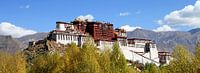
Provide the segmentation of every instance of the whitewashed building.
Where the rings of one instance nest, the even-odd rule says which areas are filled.
[[[128,39],[127,36],[126,31],[122,29],[113,29],[114,30],[109,33],[114,35],[110,37],[115,37],[111,40],[104,40],[97,38],[99,40],[95,40],[98,49],[103,50],[107,48],[112,48],[114,42],[118,42],[122,52],[127,60],[132,62],[137,61],[144,64],[147,63],[154,63],[157,65],[168,63],[169,63],[170,57],[169,52],[159,52],[154,41],[148,39],[134,38]],[[82,23],[76,22],[72,23],[60,22],[55,23],[57,24],[56,29],[50,32],[49,37],[50,38],[58,43],[67,45],[68,44],[72,43],[72,42],[80,46],[84,43],[86,36],[87,38],[90,34],[86,31],[84,30],[89,30],[89,32],[94,30],[95,31],[98,29],[100,31],[97,27],[97,25],[94,26],[94,27],[90,24],[90,28],[92,27],[96,29],[94,29],[92,30],[87,28],[86,22],[80,22]],[[99,28],[103,26],[99,26],[98,24]],[[112,29],[108,29],[111,30],[113,30]],[[111,26],[110,24],[108,25]],[[106,25],[105,27],[107,27]],[[110,28],[112,27],[108,27]],[[85,25],[82,25],[83,24]]]
[[[57,22],[57,26],[55,30],[51,31],[49,35],[49,38],[57,42],[58,43],[66,45],[71,43],[75,43],[76,45],[81,46],[83,43],[85,39],[88,35],[76,30],[75,29],[73,25],[69,23],[61,22]]]

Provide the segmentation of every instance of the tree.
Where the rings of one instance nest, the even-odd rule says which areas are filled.
[[[64,69],[61,70],[65,70],[62,72],[69,73],[78,73],[77,68],[78,70],[78,65],[80,60],[79,59],[80,55],[80,51],[79,47],[77,47],[75,43],[71,43],[73,44],[70,44],[68,48],[67,47],[66,52],[64,56],[63,55],[64,65]]]
[[[4,52],[0,52],[0,73],[26,73],[26,62],[23,55],[21,53],[15,54],[11,54]]]
[[[81,49],[80,57],[80,61],[79,65],[78,70],[79,73],[101,73],[101,71],[100,66],[96,57],[98,57],[96,56],[100,54],[97,52],[97,49],[94,43],[95,42],[90,40],[92,39],[88,40],[83,44],[83,45]]]
[[[26,73],[27,72],[27,68],[26,67],[27,63],[25,57],[22,53],[17,53],[14,57],[15,64],[16,68],[16,73]]]
[[[195,73],[193,62],[193,58],[194,59],[192,55],[189,51],[185,49],[186,48],[180,45],[177,45],[174,50],[172,54],[172,57],[173,59],[170,63],[168,67],[168,68],[170,72],[171,73]]]
[[[101,67],[102,73],[111,73],[112,72],[111,69],[111,62],[110,58],[111,52],[110,50],[106,50],[102,51],[99,58],[98,59],[100,67]]]
[[[195,48],[195,54],[194,52],[195,57],[194,62],[195,68],[197,72],[198,73],[200,72],[200,42],[198,42]]]
[[[143,73],[159,73],[159,69],[158,68],[155,64],[151,63],[146,63],[142,72]]]
[[[61,63],[63,63],[61,59],[60,61],[60,54],[54,53],[51,54],[51,53],[47,54],[44,54],[39,56],[34,59],[33,60],[32,67],[31,65],[31,70],[28,72],[33,73],[57,73],[61,72],[61,68],[63,64]]]
[[[160,65],[159,68],[159,73],[170,73],[171,72],[169,68],[169,65]]]
[[[1,52],[0,53],[0,72],[3,73],[15,73],[15,69],[14,65],[15,67],[14,63],[15,64],[13,60],[15,59],[13,59],[14,57],[13,56],[7,53]],[[12,64],[12,65],[11,66],[11,64]]]
[[[128,72],[127,69],[128,66],[127,65],[126,60],[124,56],[121,52],[120,48],[119,47],[119,43],[115,42],[113,46],[113,49],[111,53],[111,69],[113,72],[111,73],[127,73]]]

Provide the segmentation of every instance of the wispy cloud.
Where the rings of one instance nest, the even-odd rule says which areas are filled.
[[[121,12],[120,11],[119,16],[129,16],[130,14],[130,12]]]

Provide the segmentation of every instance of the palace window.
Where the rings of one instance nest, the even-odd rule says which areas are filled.
[[[150,43],[146,43],[145,46],[144,50],[145,49],[144,51],[146,52],[150,52]]]
[[[71,34],[70,40],[73,40],[73,36]]]
[[[73,40],[75,41],[76,40],[76,36],[73,36]]]
[[[144,48],[146,46],[141,44],[136,44],[136,48]]]
[[[69,35],[67,35],[67,40],[69,40]]]

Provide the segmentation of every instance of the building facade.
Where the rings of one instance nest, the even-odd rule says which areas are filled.
[[[92,36],[97,46],[100,50],[103,50],[108,48],[112,48],[114,42],[118,42],[122,52],[127,60],[132,62],[137,61],[144,64],[147,63],[154,63],[157,65],[168,63],[170,58],[169,57],[169,52],[159,52],[154,41],[148,39],[134,38],[129,38],[128,40],[126,32],[124,29],[115,29],[113,28],[113,24],[110,23],[96,22],[80,21],[76,20],[74,21],[69,23],[63,22],[56,22],[56,29],[50,32],[49,37],[51,39],[57,42],[58,43],[67,45],[68,44],[72,43],[72,42],[78,45],[78,46],[82,46],[85,40],[88,36]]]

